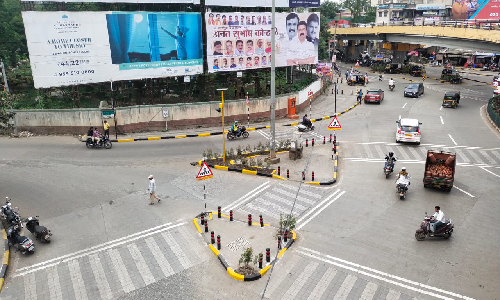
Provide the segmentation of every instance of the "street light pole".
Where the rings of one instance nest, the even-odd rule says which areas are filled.
[[[335,20],[334,40],[334,45],[332,57],[335,55],[336,46],[337,38],[336,32],[337,30],[338,20]],[[337,83],[335,83],[335,92],[334,96],[335,100],[335,114],[337,113],[336,108],[337,107],[336,103],[337,99],[336,95],[337,93]],[[335,60],[335,65],[336,63],[336,58]],[[340,73],[340,68],[339,71]]]
[[[224,98],[223,93],[228,89],[226,88],[216,89],[221,92],[222,104],[221,104],[222,122],[222,130],[223,148],[223,162],[225,162],[225,144],[224,127]]]
[[[275,49],[276,45],[275,36],[276,27],[275,18],[275,0],[272,0],[272,12],[271,44],[272,42],[271,49],[271,103],[270,120],[271,142],[270,157],[268,158],[272,159],[276,158],[275,147],[275,64],[276,58]]]

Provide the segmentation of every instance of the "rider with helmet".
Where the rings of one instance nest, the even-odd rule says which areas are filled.
[[[239,127],[238,126],[238,122],[239,121],[235,120],[233,125],[232,125],[230,129],[235,135],[239,137],[241,133],[241,131]]]
[[[389,81],[389,87],[394,86],[394,81],[392,77]]]
[[[307,126],[308,128],[312,127],[312,123],[308,117],[307,118],[307,114],[305,114],[303,118],[303,122],[302,120],[303,125]]]
[[[407,171],[406,172],[406,167],[402,167],[402,168],[398,175],[398,178],[402,176],[405,177],[407,177],[409,175]]]
[[[391,165],[391,173],[394,169],[395,163],[397,160],[397,158],[395,157],[393,152],[391,150],[385,157],[386,162],[385,163],[384,170],[387,167],[388,163]]]

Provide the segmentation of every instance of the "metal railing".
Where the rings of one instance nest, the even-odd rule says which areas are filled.
[[[443,21],[427,20],[400,20],[396,21],[368,24],[354,24],[353,28],[354,27],[364,27],[385,26],[430,26],[443,27],[466,28],[474,29],[491,30],[500,30],[500,20],[447,20]]]

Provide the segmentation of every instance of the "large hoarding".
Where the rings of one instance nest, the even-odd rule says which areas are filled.
[[[220,13],[210,12],[205,15],[207,34],[207,61],[210,72],[237,71],[270,67],[271,55],[271,13]],[[319,13],[276,13],[276,66],[288,66],[302,64],[315,64],[318,60],[319,23]]]
[[[150,0],[87,0],[83,2],[91,2],[112,3],[151,3],[174,4],[200,4],[200,0],[156,0],[154,1]],[[81,3],[83,1],[77,0],[45,0],[42,2],[77,2]],[[20,0],[23,1],[34,1],[32,0]]]
[[[500,0],[454,0],[452,7],[452,13],[453,19],[458,20],[472,19],[477,20],[498,20],[500,17]]]
[[[30,11],[23,14],[28,47],[35,87],[42,88],[101,82],[199,74],[203,72],[202,31],[201,14],[197,13],[117,12],[34,12]]]
[[[210,6],[219,6],[242,7],[272,7],[272,0],[255,0],[251,1],[245,0],[205,0],[205,5]],[[320,0],[275,0],[275,6],[278,7],[320,7]]]

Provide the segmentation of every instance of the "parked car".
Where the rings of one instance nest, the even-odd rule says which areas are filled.
[[[380,104],[383,99],[384,101],[384,91],[380,89],[376,90],[368,90],[364,98],[364,102],[366,103],[371,102],[375,102],[379,104]]]
[[[396,135],[396,143],[405,142],[411,142],[415,143],[419,145],[421,140],[421,136],[420,127],[421,123],[416,119],[404,118],[400,118],[397,122]]]
[[[423,94],[424,94],[424,87],[423,83],[411,83],[405,88],[404,93],[404,97],[414,97],[416,98]]]

